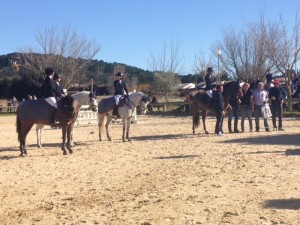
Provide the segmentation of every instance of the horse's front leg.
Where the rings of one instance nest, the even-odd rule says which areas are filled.
[[[41,139],[42,129],[43,131],[44,125],[42,124],[36,124],[36,128],[37,140],[37,144],[38,148],[42,148]]]
[[[73,152],[71,144],[72,132],[74,125],[74,123],[70,124],[67,126],[67,149],[68,149],[70,154],[74,153]]]
[[[126,141],[125,137],[126,125],[125,119],[122,119],[123,130],[122,135],[122,139],[124,143]]]
[[[62,127],[62,144],[61,148],[63,152],[63,155],[67,155],[67,152],[65,146],[66,139],[67,125],[63,124]]]
[[[129,134],[130,130],[131,120],[133,119],[129,118],[127,120],[127,125],[126,138],[128,141],[131,141]]]

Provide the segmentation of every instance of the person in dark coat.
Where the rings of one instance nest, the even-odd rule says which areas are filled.
[[[124,75],[122,73],[118,72],[115,76],[114,86],[115,90],[114,96],[115,100],[115,104],[118,106],[120,99],[120,98],[124,97],[125,93],[128,97],[128,92],[126,84],[124,80],[123,79]]]
[[[46,102],[48,103],[56,109],[57,109],[57,102],[56,98],[59,97],[64,97],[64,95],[60,92],[58,91],[57,86],[57,85],[53,79],[54,73],[53,69],[51,68],[46,68],[45,72],[46,76],[46,77],[43,83],[42,88],[43,96]]]
[[[228,129],[229,133],[240,133],[240,131],[238,129],[239,110],[239,108],[240,101],[237,94],[236,96],[235,96],[231,96],[229,100],[230,110],[228,112]],[[232,119],[234,116],[234,132],[232,129]]]
[[[266,83],[265,90],[268,91],[270,90],[273,77],[273,76],[270,69],[269,70],[268,68],[267,73],[265,77],[266,79]]]
[[[278,130],[283,131],[284,131],[282,124],[282,120],[283,104],[286,94],[284,90],[278,85],[280,85],[280,81],[278,80],[274,80],[273,85],[274,83],[274,87],[271,88],[269,92],[269,98],[271,101],[271,109],[273,126],[273,130],[277,130],[276,120],[277,114],[278,116]]]
[[[208,67],[207,70],[207,74],[206,74],[204,79],[206,84],[206,85],[205,89],[207,94],[211,97],[212,97],[213,85],[212,87],[213,80],[213,76],[212,76],[214,72],[212,67]]]
[[[219,136],[223,136],[222,128],[224,115],[225,115],[224,108],[224,98],[222,94],[223,90],[223,86],[221,85],[217,85],[216,87],[216,91],[213,92],[213,104],[216,115],[216,119],[217,119],[215,127],[215,133]]]
[[[243,95],[241,99],[240,109],[241,113],[241,131],[244,132],[245,132],[244,122],[246,117],[248,118],[249,122],[250,132],[254,132],[253,131],[252,114],[251,101],[252,92],[249,83],[244,83],[242,89]]]

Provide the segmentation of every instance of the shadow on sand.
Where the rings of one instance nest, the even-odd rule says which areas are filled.
[[[158,159],[162,160],[169,159],[179,159],[192,158],[196,158],[200,156],[198,155],[179,155],[175,156],[167,156],[153,157],[153,159]]]
[[[264,207],[268,208],[283,209],[296,210],[300,209],[300,199],[296,199],[292,198],[293,199],[278,199],[266,200],[264,204]]]
[[[223,141],[223,143],[237,143],[259,145],[300,145],[300,140],[299,135],[295,134],[286,134],[282,133],[284,134],[278,134],[270,136],[264,136],[256,137],[258,136],[253,137],[241,138],[232,139]]]

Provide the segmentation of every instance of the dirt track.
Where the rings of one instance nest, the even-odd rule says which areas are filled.
[[[19,157],[17,137],[14,116],[1,116],[0,121],[0,224],[123,224],[179,225],[197,224],[300,224],[300,154],[299,121],[292,119],[283,121],[286,131],[234,134],[227,134],[222,137],[212,135],[204,135],[201,128],[197,130],[197,135],[192,136],[191,117],[173,117],[143,116],[139,118],[139,124],[131,127],[132,142],[122,143],[121,138],[122,127],[116,124],[111,126],[112,141],[98,142],[98,129],[96,125],[76,127],[74,137],[76,145],[73,155],[63,156],[60,149],[61,131],[47,128],[42,133],[44,148],[39,150],[36,146],[36,138],[34,128],[29,134],[27,139],[29,156]],[[208,128],[210,132],[214,130],[214,119],[208,119]]]

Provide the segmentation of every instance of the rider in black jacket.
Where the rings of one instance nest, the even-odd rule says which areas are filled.
[[[120,73],[121,72],[117,73],[115,77],[116,77],[116,80],[114,82],[115,94],[114,92],[115,104],[117,105],[119,104],[120,98],[124,96],[125,93],[128,97],[128,92],[125,81],[123,79],[124,74]]]

